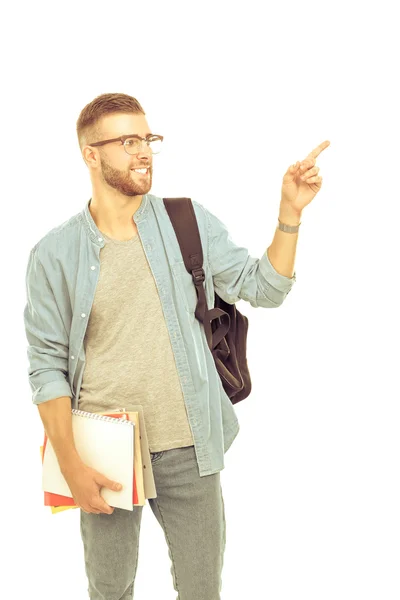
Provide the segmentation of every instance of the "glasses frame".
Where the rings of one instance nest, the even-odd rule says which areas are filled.
[[[125,145],[125,141],[130,138],[134,137],[146,142],[146,144],[149,140],[149,138],[155,137],[159,138],[162,143],[164,136],[157,134],[149,134],[144,138],[136,134],[130,134],[128,135],[124,135],[116,138],[110,139],[88,144],[88,146],[100,146],[109,143],[120,141],[123,146],[125,151],[129,155],[133,155],[128,152]],[[139,151],[133,154],[137,154]]]

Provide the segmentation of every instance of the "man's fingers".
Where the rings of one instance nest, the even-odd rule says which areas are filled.
[[[330,141],[326,140],[325,141],[318,145],[315,149],[311,151],[307,158],[317,158],[322,151],[330,145]]]

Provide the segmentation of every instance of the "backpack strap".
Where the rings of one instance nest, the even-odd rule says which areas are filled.
[[[224,338],[228,331],[230,326],[230,317],[228,313],[218,308],[208,309],[203,282],[205,281],[205,273],[203,267],[203,252],[198,225],[192,202],[190,198],[180,197],[182,198],[162,198],[175,232],[180,247],[184,262],[187,271],[192,274],[193,281],[197,291],[198,302],[196,307],[195,316],[204,326],[206,337],[210,350],[213,351],[219,342]],[[220,321],[219,326],[212,330],[211,321],[218,318]]]

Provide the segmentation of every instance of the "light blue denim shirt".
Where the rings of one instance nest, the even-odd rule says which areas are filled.
[[[85,363],[84,338],[100,272],[100,249],[106,244],[88,209],[90,200],[85,202],[83,210],[50,231],[31,248],[26,274],[27,302],[24,311],[24,322],[28,343],[29,381],[33,396],[33,405],[63,396],[71,396],[73,408],[77,408]],[[228,450],[239,431],[239,424],[233,405],[224,390],[205,336],[204,327],[194,316],[197,300],[197,293],[190,274],[186,270],[177,238],[162,199],[152,194],[145,194],[139,208],[133,216],[144,251],[156,283],[170,338],[192,431],[200,476],[216,473],[224,468],[224,453]],[[226,302],[232,304],[243,298],[255,307],[275,308],[281,305],[296,279],[296,274],[289,278],[278,273],[271,264],[266,253],[259,259],[251,257],[246,248],[235,245],[225,225],[199,202],[192,201],[198,224],[204,257],[205,289],[208,308],[214,307],[214,291]],[[181,298],[179,304],[174,301],[175,297]]]

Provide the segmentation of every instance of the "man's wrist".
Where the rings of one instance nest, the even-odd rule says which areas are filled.
[[[284,223],[291,226],[295,226],[300,224],[301,220],[302,214],[294,210],[288,205],[281,201],[279,212],[279,220]]]

